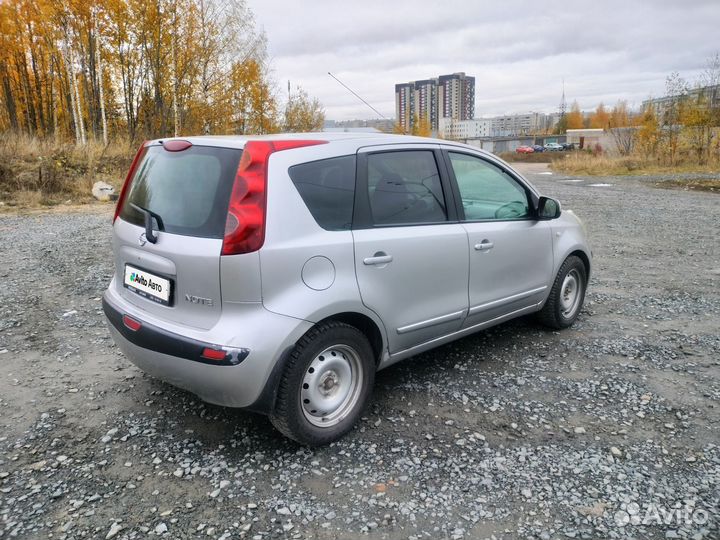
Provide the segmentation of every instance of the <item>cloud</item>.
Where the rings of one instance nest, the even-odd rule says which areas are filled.
[[[600,100],[609,104],[623,98],[637,105],[649,96],[662,94],[666,75],[675,70],[689,80],[696,79],[709,57],[720,49],[720,43],[714,38],[720,25],[720,8],[716,1],[562,2],[552,5],[539,2],[493,3],[446,0],[442,2],[393,0],[287,2],[283,0],[248,0],[258,22],[267,33],[275,77],[284,90],[287,79],[321,99],[329,119],[371,118],[378,116],[326,74],[330,71],[391,119],[394,115],[394,84],[462,70],[476,77],[476,116],[483,116],[515,112],[557,110],[564,78],[567,101],[577,100],[584,109],[594,108]]]

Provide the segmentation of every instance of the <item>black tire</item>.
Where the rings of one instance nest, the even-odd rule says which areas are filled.
[[[373,388],[376,366],[374,353],[366,336],[355,327],[336,321],[329,321],[314,327],[300,339],[290,354],[278,385],[276,402],[270,417],[271,422],[283,435],[304,445],[313,446],[325,445],[342,437],[356,424],[367,404]],[[351,381],[347,396],[334,414],[325,417],[321,411],[308,409],[316,404],[307,397],[331,400],[323,392],[341,391],[343,379]],[[338,375],[338,371],[321,366],[332,366],[332,362],[340,362],[339,367],[344,369],[343,362],[347,362],[350,370],[342,373],[352,373],[349,378]],[[333,424],[329,426],[316,425],[329,418]],[[323,353],[328,351],[333,357],[327,356],[328,362],[324,362]],[[318,383],[309,390],[308,379]],[[321,406],[327,402],[317,401]],[[312,366],[318,366],[317,371]]]
[[[571,326],[577,318],[582,308],[587,287],[587,270],[582,260],[576,256],[570,256],[564,262],[557,274],[547,301],[538,315],[539,320],[546,326],[556,329],[563,329]],[[576,282],[578,294],[577,302],[572,302],[572,307],[568,310],[567,289],[572,285],[572,279]]]

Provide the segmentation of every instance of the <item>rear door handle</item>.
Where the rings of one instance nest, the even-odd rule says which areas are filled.
[[[486,239],[481,242],[482,243],[475,244],[474,249],[478,251],[487,251],[493,248],[494,247],[494,243]]]
[[[373,257],[364,258],[362,262],[366,265],[384,265],[392,262],[393,258],[392,256],[387,254],[383,252],[376,252]]]

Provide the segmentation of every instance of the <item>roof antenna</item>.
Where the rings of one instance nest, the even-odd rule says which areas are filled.
[[[329,75],[356,97],[371,109],[383,119],[388,120],[388,118],[386,117],[350,88],[337,78],[332,73],[328,72],[328,76]]]

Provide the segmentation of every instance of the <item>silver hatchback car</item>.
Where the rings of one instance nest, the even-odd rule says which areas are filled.
[[[537,312],[542,321],[554,329],[572,325],[581,309],[590,272],[591,255],[580,220],[554,200],[543,196],[499,158],[468,146],[440,140],[379,134],[313,134],[257,137],[197,137],[151,141],[143,144],[134,160],[118,201],[113,227],[115,275],[102,301],[113,339],[130,360],[151,375],[196,394],[206,402],[264,412],[284,435],[304,444],[317,445],[334,441],[353,427],[369,399],[377,369],[515,317]]]

